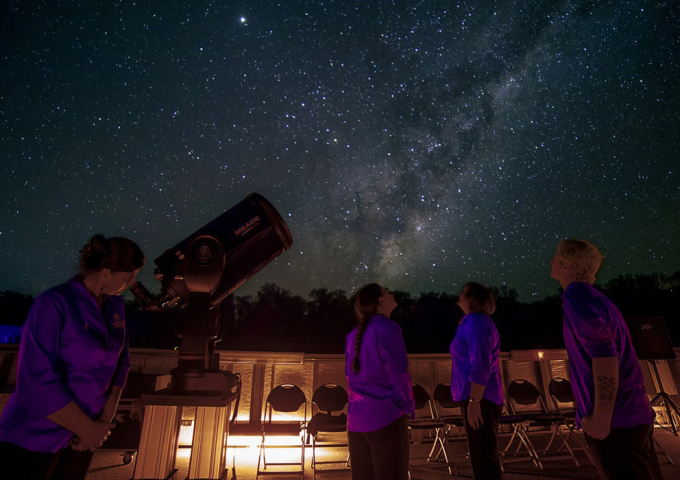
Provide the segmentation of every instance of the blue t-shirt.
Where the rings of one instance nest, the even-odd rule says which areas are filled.
[[[580,427],[580,419],[593,413],[595,393],[592,366],[592,358],[618,357],[619,361],[619,384],[611,424],[611,428],[622,428],[653,424],[654,414],[644,388],[644,380],[627,326],[618,308],[608,299],[588,283],[576,282],[568,285],[562,295],[564,317],[563,328],[564,338],[569,359],[571,381],[577,405],[576,423]]]
[[[408,358],[401,330],[398,324],[382,315],[375,315],[370,320],[363,335],[360,350],[360,371],[356,374],[351,368],[355,356],[356,328],[348,335],[346,343],[346,374],[348,382],[348,431],[365,432],[375,431],[385,427],[403,415],[410,415],[414,412],[415,406],[410,375],[408,371]]]
[[[54,452],[68,445],[74,433],[45,418],[74,401],[92,420],[100,414],[109,396],[112,386],[124,387],[130,367],[128,344],[125,321],[124,300],[118,296],[105,296],[102,314],[95,299],[86,289],[80,277],[74,277],[70,282],[48,290],[37,297],[23,328],[18,361],[16,390],[10,398],[0,418],[0,441],[10,442],[35,452]]]
[[[503,405],[503,393],[502,380],[499,363],[500,345],[500,337],[493,321],[488,315],[480,313],[468,313],[460,322],[455,337],[450,346],[452,361],[451,390],[454,401],[466,400],[470,396],[471,382],[485,386],[483,397],[499,405]]]

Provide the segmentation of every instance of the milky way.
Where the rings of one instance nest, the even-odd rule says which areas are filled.
[[[607,256],[599,281],[621,274],[680,271],[680,133],[680,19],[675,2],[481,1],[181,1],[3,2],[0,15],[0,288],[35,294],[75,273],[77,252],[93,233],[127,236],[139,242],[151,260],[253,191],[266,196],[286,219],[295,240],[293,247],[236,293],[254,293],[264,282],[272,282],[303,296],[319,286],[350,291],[371,280],[409,292],[456,291],[469,279],[517,289],[523,301],[555,293],[557,284],[548,277],[548,262],[560,238],[573,237],[594,240]],[[152,289],[159,289],[148,267],[140,277]]]

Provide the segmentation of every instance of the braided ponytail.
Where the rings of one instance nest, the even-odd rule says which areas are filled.
[[[357,293],[355,299],[354,306],[358,321],[357,331],[355,341],[355,355],[352,364],[352,370],[357,374],[360,370],[360,356],[362,339],[370,320],[377,312],[379,300],[382,293],[382,288],[377,284],[370,284],[361,288]]]

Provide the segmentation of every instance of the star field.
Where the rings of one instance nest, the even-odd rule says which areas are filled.
[[[0,288],[35,294],[75,273],[78,251],[93,233],[127,236],[140,243],[150,261],[253,191],[264,195],[284,217],[294,237],[294,246],[236,292],[251,293],[270,281],[303,296],[319,286],[350,291],[372,280],[400,290],[457,292],[469,280],[518,289],[521,301],[535,300],[557,291],[548,263],[560,238],[592,239],[607,256],[599,281],[623,274],[680,271],[680,162],[680,18],[674,2],[612,1],[490,2],[418,1],[152,1],[144,2],[4,2],[0,8],[0,246],[2,254]],[[159,288],[149,265],[139,278],[153,290]]]

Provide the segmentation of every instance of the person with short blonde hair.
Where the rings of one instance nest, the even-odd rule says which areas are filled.
[[[589,283],[594,284],[596,274],[600,267],[604,258],[597,247],[593,243],[583,240],[579,240],[567,239],[560,242],[557,248],[557,255],[564,261],[569,263],[573,266],[574,274],[574,281]]]
[[[585,240],[562,240],[551,262],[551,277],[557,280],[564,290],[562,294],[564,340],[569,359],[569,371],[577,407],[576,425],[583,430],[601,480],[658,480],[662,478],[653,443],[653,424],[655,415],[645,392],[643,377],[627,326],[618,308],[592,285],[604,257],[595,245]]]

